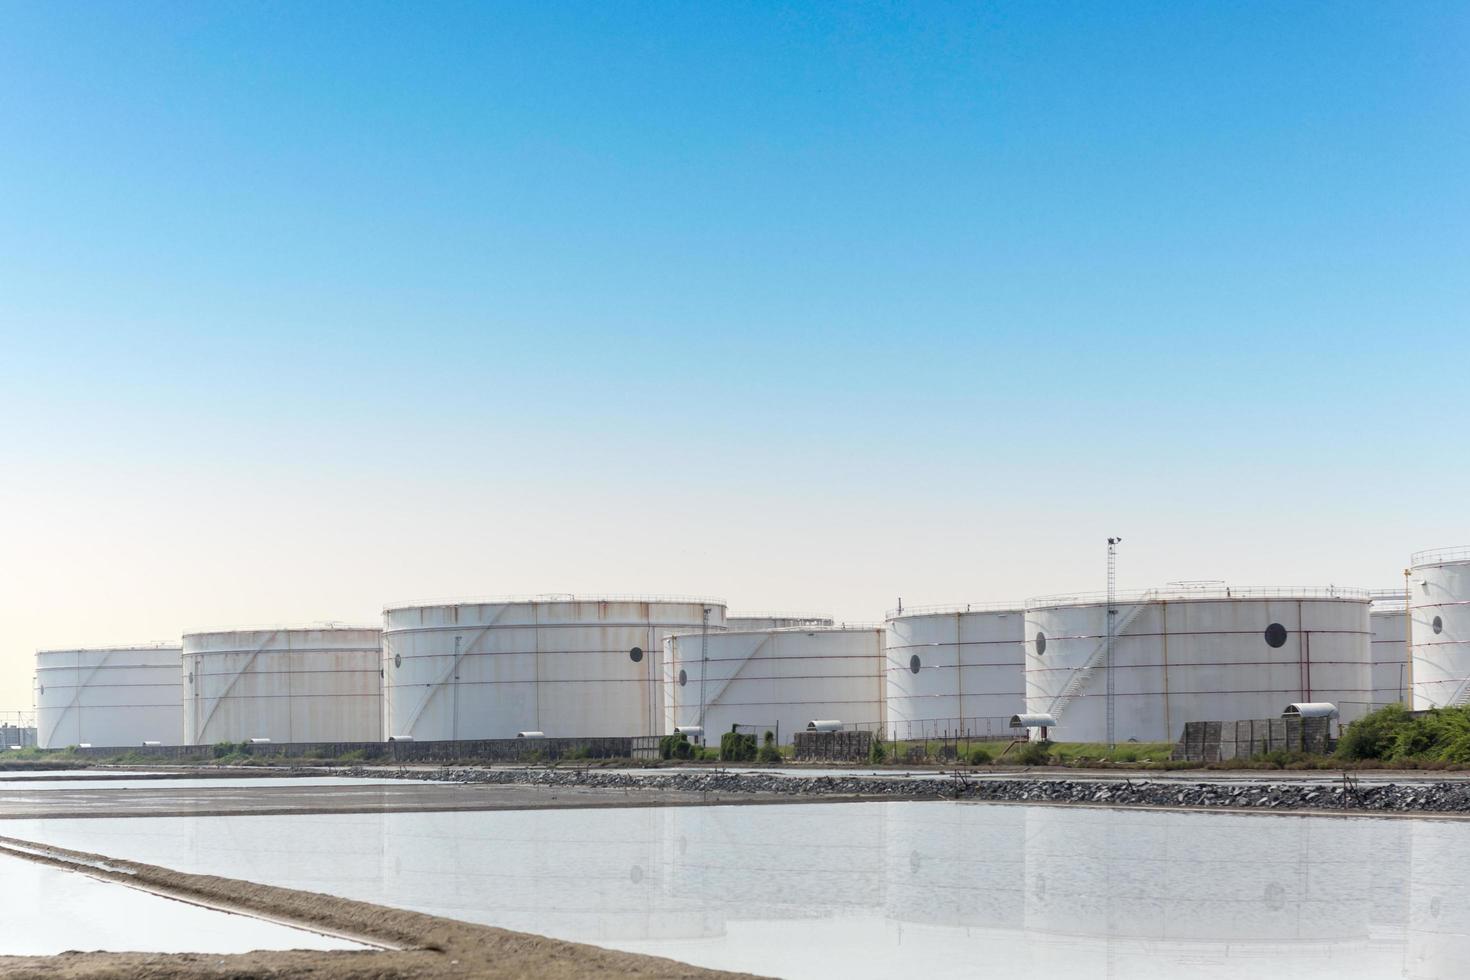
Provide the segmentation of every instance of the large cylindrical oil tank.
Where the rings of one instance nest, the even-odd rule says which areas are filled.
[[[1235,588],[1215,584],[1207,587],[1174,587],[1114,596],[1113,688],[1116,741],[1177,741],[1187,721],[1228,721],[1278,718],[1287,704],[1304,701],[1328,701],[1338,706],[1341,724],[1362,716],[1371,705],[1369,599],[1365,590],[1337,588]],[[1095,595],[1050,597],[1028,601],[1025,620],[1027,712],[1049,714],[1058,719],[1049,736],[1057,741],[1100,742],[1107,739],[1107,598]]]
[[[184,732],[187,744],[211,744],[260,738],[278,742],[361,742],[382,741],[380,653],[380,632],[376,627],[328,625],[196,632],[183,636],[183,698]]]
[[[1470,703],[1470,546],[1416,553],[1412,556],[1408,602],[1411,619],[1413,708],[1418,710]]]
[[[747,631],[834,625],[834,618],[818,614],[813,614],[782,612],[734,613],[726,617],[726,628],[732,631]]]
[[[958,733],[976,736],[1006,734],[1009,717],[1025,710],[1026,692],[1024,677],[1024,613],[1019,603],[919,608],[890,613],[886,625],[886,691],[889,735],[899,739],[938,737]]]
[[[1370,610],[1371,642],[1371,678],[1373,691],[1372,706],[1375,710],[1390,704],[1408,704],[1409,650],[1408,644],[1409,628],[1406,594],[1402,592],[1373,593]]]
[[[771,730],[784,745],[813,720],[839,720],[846,729],[883,730],[883,630],[877,626],[843,626],[744,631],[675,634],[664,641],[666,730],[679,726],[701,726],[712,745],[735,725],[755,727],[757,736]]]
[[[38,746],[45,749],[85,744],[110,747],[137,746],[149,740],[171,745],[181,744],[182,728],[179,683],[180,647],[169,643],[119,647],[38,651],[34,687]]]
[[[725,629],[725,606],[722,600],[674,597],[599,597],[543,596],[390,607],[383,612],[384,732],[388,738],[408,737],[418,741],[514,737],[521,731],[542,731],[549,737],[619,737],[663,733],[662,654],[665,636],[707,626],[714,633]]]

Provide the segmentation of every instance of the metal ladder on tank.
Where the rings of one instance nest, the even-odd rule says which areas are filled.
[[[1107,656],[1109,642],[1104,638],[1081,667],[1075,670],[1060,694],[1050,703],[1049,712],[1059,725],[1068,706],[1085,692],[1102,660]],[[1151,591],[1143,594],[1127,613],[1115,625],[1112,632],[1115,639],[1120,636],[1126,628],[1143,610],[1155,594]]]
[[[1446,703],[1445,707],[1462,707],[1470,705],[1470,678],[1466,678],[1459,686],[1451,697]]]

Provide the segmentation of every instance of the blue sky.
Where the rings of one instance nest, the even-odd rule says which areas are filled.
[[[899,593],[909,601],[989,600],[1097,586],[1102,536],[1126,533],[1125,580],[1228,577],[1243,584],[1390,583],[1410,550],[1468,541],[1462,400],[1470,307],[1470,8],[1454,3],[927,4],[7,4],[0,8],[0,527],[11,545],[0,557],[0,703],[22,703],[35,646],[172,636],[188,626],[372,616],[387,598],[545,590],[713,592],[739,606],[810,607],[875,620]]]

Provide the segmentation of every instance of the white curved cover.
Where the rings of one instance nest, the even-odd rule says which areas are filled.
[[[1337,705],[1344,723],[1362,716],[1371,706],[1369,603],[1366,599],[1304,598],[1214,599],[1154,601],[1118,606],[1118,634],[1114,644],[1115,740],[1178,741],[1186,721],[1229,721],[1277,718],[1284,703],[1327,700]],[[1105,603],[1028,609],[1027,617],[1027,711],[1056,714],[1058,725],[1050,734],[1057,741],[1098,742],[1106,741],[1106,672],[1099,666],[1083,670],[1105,646]],[[1080,694],[1069,701],[1062,699],[1074,677],[1080,677]]]
[[[386,734],[424,740],[512,738],[520,731],[543,731],[549,737],[619,737],[663,734],[662,655],[664,638],[674,632],[700,628],[704,609],[710,609],[710,630],[724,630],[724,605],[699,601],[573,598],[481,602],[392,608],[385,611],[382,658],[384,678],[383,723]]]
[[[1374,709],[1393,703],[1408,704],[1409,653],[1408,648],[1409,614],[1406,609],[1374,610],[1370,614],[1371,632],[1371,669]]]
[[[192,633],[183,637],[184,732],[188,745],[265,739],[281,743],[382,741],[379,629],[367,627],[309,627]]]
[[[1011,715],[1025,710],[1024,649],[1024,614],[1020,609],[990,610],[907,614],[890,618],[886,625],[886,693],[889,734],[898,739],[937,737],[961,731],[976,735],[1006,735]]]
[[[1411,570],[1409,596],[1413,650],[1413,708],[1418,710],[1466,703],[1470,685],[1470,561],[1452,561],[1418,566]]]
[[[846,728],[880,730],[883,724],[883,630],[873,627],[797,629],[711,634],[708,639],[708,671],[701,691],[702,659],[700,634],[675,635],[666,641],[665,657],[668,680],[664,689],[669,726],[702,725],[712,745],[735,725],[754,727],[758,736],[770,731],[786,744],[813,719],[838,719]]]
[[[182,721],[178,681],[180,647],[160,645],[135,647],[42,651],[37,653],[34,685],[38,747],[55,748],[85,744],[101,747],[133,747],[150,740],[173,746],[182,743]]]

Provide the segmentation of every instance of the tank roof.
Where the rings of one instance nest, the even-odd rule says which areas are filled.
[[[1280,586],[1259,586],[1237,587],[1213,584],[1203,587],[1175,586],[1146,590],[1120,591],[1113,596],[1113,601],[1128,604],[1168,601],[1225,601],[1239,599],[1309,599],[1314,600],[1329,599],[1367,602],[1370,598],[1370,591],[1360,588],[1336,586],[1314,587]],[[1036,597],[1026,601],[1026,609],[1104,604],[1109,600],[1106,592],[1093,592]]]
[[[88,646],[84,645],[55,647],[35,650],[37,655],[46,654],[73,653],[94,653],[157,650],[181,650],[181,644],[177,642],[158,641],[144,643],[108,645],[104,646]]]
[[[442,608],[472,605],[487,605],[618,602],[693,604],[726,607],[725,599],[710,597],[670,595],[542,593],[544,594],[441,598],[418,601],[394,602],[384,606],[384,612],[424,608]]]
[[[382,628],[381,624],[358,624],[328,621],[314,623],[298,624],[253,625],[233,626],[186,630],[181,636],[192,637],[244,633],[299,632],[318,631],[370,631],[381,632]]]

